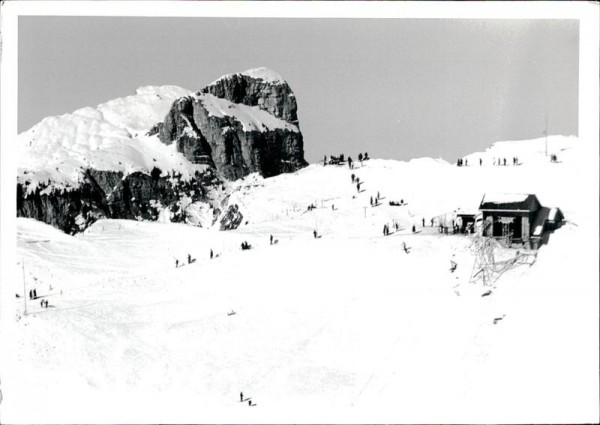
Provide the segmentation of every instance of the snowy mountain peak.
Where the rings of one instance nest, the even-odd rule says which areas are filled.
[[[259,67],[257,68],[253,68],[237,73],[232,73],[224,75],[213,81],[209,86],[215,85],[216,84],[223,80],[232,78],[235,76],[244,76],[252,78],[258,80],[262,80],[266,83],[273,84],[282,84],[286,82],[278,73],[268,68],[264,67]]]
[[[269,83],[281,83],[286,81],[277,73],[265,67],[255,68],[249,69],[240,73],[241,75],[245,75],[254,78],[263,80]]]

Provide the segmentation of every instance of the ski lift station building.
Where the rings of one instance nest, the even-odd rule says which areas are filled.
[[[542,243],[546,243],[548,239],[547,231],[557,229],[565,218],[559,208],[544,208],[534,194],[485,194],[479,208],[482,214],[483,222],[483,236],[506,239],[510,243],[519,243],[529,247],[538,248]]]

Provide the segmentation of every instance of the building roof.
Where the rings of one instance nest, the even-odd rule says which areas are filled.
[[[535,212],[542,206],[536,196],[532,194],[485,194],[482,200],[479,208],[480,210],[497,211],[524,211]]]

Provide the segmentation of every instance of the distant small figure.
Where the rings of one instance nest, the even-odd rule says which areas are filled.
[[[482,160],[483,159],[479,158],[479,165],[482,166]]]
[[[425,218],[422,218],[422,227],[425,227]]]
[[[359,162],[363,163],[362,162],[363,160],[363,156],[361,152],[360,154],[359,152],[358,157]]]
[[[431,227],[433,227],[434,221],[433,217],[430,221]]]
[[[252,404],[251,400],[248,400],[248,405],[251,406],[252,406]]]
[[[406,254],[410,253],[411,248],[407,246],[405,242],[403,242],[402,246],[404,251],[405,251]]]
[[[451,263],[451,267],[450,270],[452,273],[456,270],[457,266],[457,263],[455,261],[451,260],[450,259]]]
[[[332,210],[335,210],[335,206],[336,205],[332,204]]]
[[[357,188],[357,192],[360,192],[360,183],[357,183],[356,188]]]
[[[370,200],[370,205],[373,206],[373,198],[371,195]]]
[[[243,392],[240,392],[240,402],[243,402]]]
[[[365,161],[369,159],[368,153],[366,152],[365,152],[363,157],[363,161],[364,159]]]
[[[210,259],[213,259],[214,254],[212,249],[210,249]]]
[[[503,161],[503,166],[506,166],[506,158],[504,158]]]
[[[44,307],[47,308],[48,308],[48,301],[46,300],[44,300]]]
[[[33,290],[33,298],[36,299],[37,299],[37,292],[35,288]]]
[[[317,231],[315,230],[314,229],[313,234],[314,238],[317,238]]]
[[[465,166],[468,166],[468,159],[465,158],[464,162]]]
[[[29,299],[33,299],[33,291],[31,290],[29,290]]]
[[[416,232],[416,228],[414,224],[412,226],[412,232],[415,233]]]
[[[324,167],[327,163],[327,155],[325,155],[324,158]]]
[[[40,305],[43,309],[44,305],[44,300],[41,300],[40,303]]]
[[[176,264],[176,268],[180,267],[179,266],[179,261],[177,258],[175,262]]]
[[[189,264],[190,264],[192,259],[190,254],[189,253],[187,257],[188,263]]]
[[[270,235],[270,245],[273,245],[273,235]]]
[[[355,180],[355,174],[351,174],[351,179],[353,184]]]
[[[377,199],[380,199],[380,193],[378,190],[377,195]]]

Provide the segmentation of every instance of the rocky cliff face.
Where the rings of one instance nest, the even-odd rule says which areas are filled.
[[[201,93],[208,93],[220,98],[226,99],[233,103],[244,104],[250,106],[256,106],[278,118],[294,124],[298,124],[296,99],[288,83],[272,72],[265,69],[250,70],[243,73],[224,76],[203,89]]]
[[[176,221],[205,226],[219,225],[221,230],[234,229],[242,223],[243,213],[237,205],[229,205],[224,180],[232,180],[257,172],[266,177],[297,170],[305,165],[302,135],[298,126],[296,101],[289,85],[273,72],[265,69],[254,69],[242,73],[225,76],[196,93],[172,86],[140,88],[135,96],[114,100],[94,108],[84,108],[73,113],[46,119],[19,137],[20,160],[17,184],[17,216],[34,218],[71,233],[81,231],[99,218],[111,218]],[[155,122],[159,116],[165,117],[162,122]]]
[[[155,127],[162,142],[168,144],[177,143],[177,150],[193,163],[214,165],[219,173],[227,179],[235,179],[257,171],[265,178],[286,172],[292,172],[306,165],[304,158],[302,135],[298,127],[296,99],[288,84],[283,80],[271,78],[276,74],[266,70],[251,70],[248,75],[243,73],[223,77],[195,94],[177,100],[162,123]]]
[[[28,193],[26,185],[17,183],[17,217],[35,218],[71,234],[81,231],[100,218],[111,218],[141,220],[157,220],[161,214],[172,222],[186,222],[198,225],[211,226],[216,222],[221,212],[219,197],[206,189],[217,187],[221,182],[214,174],[207,172],[197,175],[194,179],[182,180],[180,175],[159,176],[159,172],[148,174],[137,172],[124,176],[121,172],[90,170],[85,171],[83,182],[77,187],[70,190],[55,189],[47,185],[41,185]],[[197,215],[198,209],[206,209],[210,215],[199,222]]]

